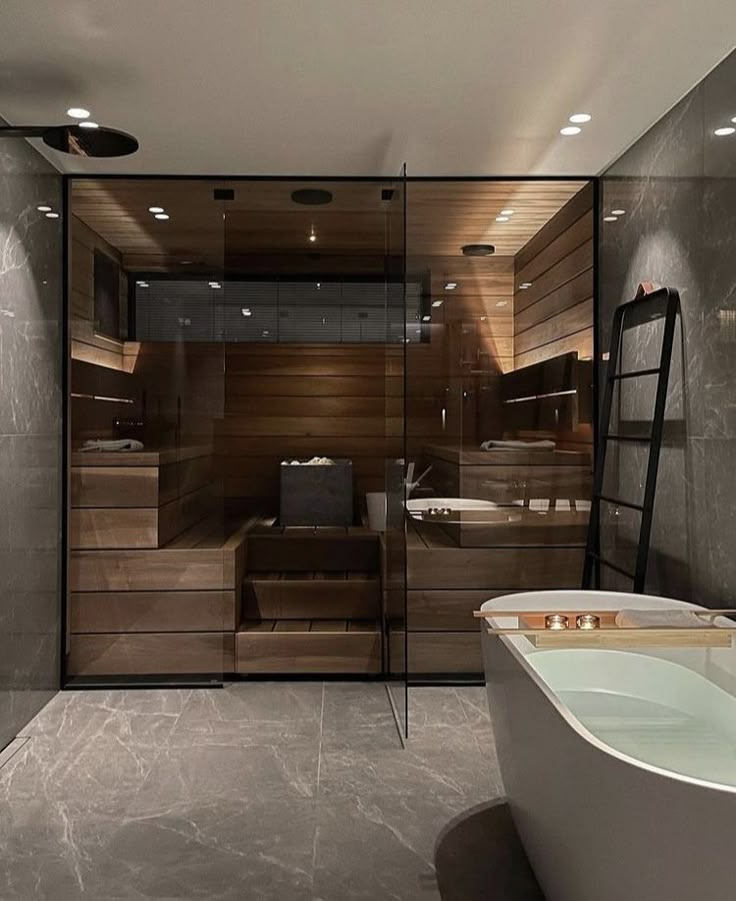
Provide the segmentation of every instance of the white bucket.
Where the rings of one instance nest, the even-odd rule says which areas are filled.
[[[368,525],[371,530],[378,531],[385,531],[386,527],[387,509],[387,497],[386,492],[367,492],[366,497],[368,520]]]

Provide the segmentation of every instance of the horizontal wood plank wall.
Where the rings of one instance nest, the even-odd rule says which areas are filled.
[[[385,483],[384,472],[388,440],[393,439],[394,449],[399,456],[402,427],[402,374],[401,349],[388,350],[382,345],[306,345],[228,344],[225,350],[225,392],[224,417],[216,424],[216,464],[224,478],[224,495],[232,508],[264,498],[272,508],[277,505],[279,494],[279,463],[283,459],[315,456],[346,457],[352,459],[357,499],[367,491],[382,491]]]
[[[592,358],[593,349],[593,189],[590,183],[574,197],[515,256],[514,336],[514,368],[518,369],[570,351],[577,351],[581,358]],[[520,288],[525,283],[532,284],[528,289]]]
[[[107,368],[123,370],[125,365],[124,341],[119,338],[101,335],[96,332],[94,317],[94,251],[100,251],[121,264],[121,254],[78,218],[72,214],[71,221],[70,273],[69,295],[70,305],[70,331],[72,343],[71,352],[72,359],[80,360]],[[121,322],[123,326],[127,317],[127,277],[121,268],[120,286]]]

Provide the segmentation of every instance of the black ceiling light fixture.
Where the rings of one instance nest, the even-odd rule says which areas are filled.
[[[132,154],[138,150],[139,144],[136,138],[129,134],[115,129],[100,126],[92,127],[73,124],[56,126],[0,126],[0,138],[41,138],[47,146],[70,155],[84,157],[118,157]]]
[[[329,191],[322,189],[310,188],[294,190],[291,194],[291,198],[294,203],[305,205],[323,205],[331,203],[333,199],[333,194]]]
[[[461,250],[463,255],[468,256],[488,256],[495,253],[495,246],[490,244],[470,244],[462,246]]]

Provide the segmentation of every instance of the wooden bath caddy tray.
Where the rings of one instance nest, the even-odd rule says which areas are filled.
[[[518,620],[518,627],[488,627],[489,634],[525,636],[536,648],[585,647],[592,648],[679,647],[731,647],[736,629],[736,621],[733,627],[717,626],[698,627],[658,626],[640,626],[622,627],[616,625],[617,610],[575,611],[556,610],[538,611],[493,611],[474,611],[475,618],[502,618],[513,617]],[[593,629],[580,629],[575,627],[576,617],[586,613],[592,613],[600,619],[600,627]],[[545,618],[552,614],[560,614],[567,617],[570,625],[567,629],[550,629],[545,627]],[[692,610],[701,618],[736,614],[736,610]],[[666,610],[640,611],[667,615]]]

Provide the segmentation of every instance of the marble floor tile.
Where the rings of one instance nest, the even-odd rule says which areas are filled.
[[[462,709],[468,722],[473,725],[490,723],[490,716],[487,693],[485,686],[463,686],[455,689]]]
[[[400,735],[390,704],[385,684],[380,683],[325,683],[321,740],[322,751],[336,751],[344,749],[362,749],[366,751],[395,750],[402,747]]]
[[[467,718],[455,687],[411,687],[409,691],[409,735],[413,730],[426,727],[443,726],[458,726],[467,724]]]

